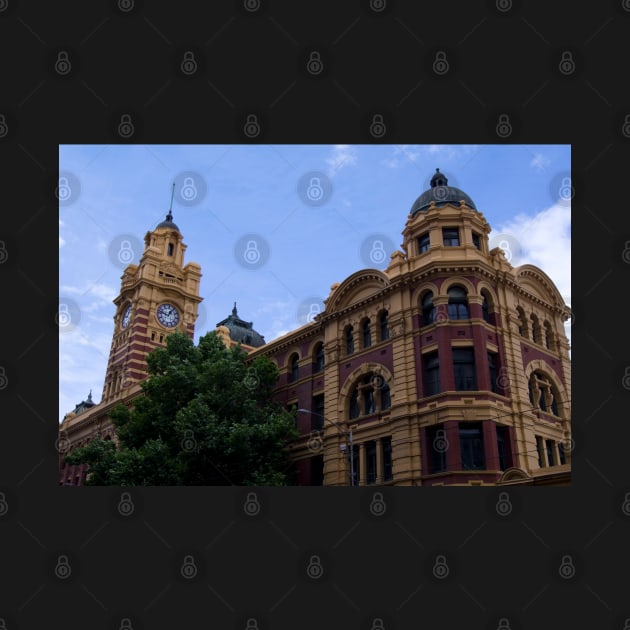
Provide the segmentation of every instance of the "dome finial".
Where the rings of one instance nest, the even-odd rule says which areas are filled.
[[[232,310],[232,315],[236,317],[239,315],[237,313],[236,302],[234,302],[234,306]]]
[[[440,172],[439,168],[436,168],[436,173],[431,177],[430,184],[432,188],[439,186],[446,186],[448,183],[448,179],[444,174]]]

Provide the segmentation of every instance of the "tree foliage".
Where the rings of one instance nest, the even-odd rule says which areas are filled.
[[[292,481],[292,469],[286,447],[288,442],[297,436],[293,416],[273,400],[273,390],[278,378],[277,367],[266,357],[258,357],[250,362],[246,361],[247,353],[238,347],[227,348],[215,332],[206,333],[196,347],[187,335],[177,332],[166,337],[166,345],[147,356],[149,377],[141,385],[143,392],[134,402],[131,409],[121,404],[109,413],[117,432],[119,444],[97,438],[66,457],[66,463],[85,463],[89,464],[88,485],[289,485]]]

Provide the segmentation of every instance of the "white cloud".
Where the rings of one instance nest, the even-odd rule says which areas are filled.
[[[59,248],[61,249],[66,243],[66,242],[60,235],[59,237]]]
[[[330,178],[343,167],[355,165],[357,162],[357,153],[356,148],[351,145],[335,145],[332,154],[325,160],[329,167],[327,173]]]
[[[530,162],[530,166],[540,171],[545,170],[550,163],[550,160],[541,153],[536,153]]]
[[[421,151],[415,151],[411,149],[411,145],[398,145],[394,147],[394,151],[391,157],[383,160],[382,164],[389,168],[398,168],[405,165],[408,161],[415,162],[417,158],[421,155]]]
[[[571,207],[560,204],[556,204],[533,216],[522,214],[493,230],[489,235],[490,241],[499,234],[511,236],[520,246],[520,258],[511,262],[516,266],[524,264],[534,264],[549,276],[569,306],[571,298]],[[571,340],[570,319],[565,326],[565,332]]]
[[[111,303],[119,291],[108,285],[96,283],[85,287],[79,287],[68,285],[64,285],[60,287],[60,293],[70,295],[89,295],[97,298],[102,301]]]

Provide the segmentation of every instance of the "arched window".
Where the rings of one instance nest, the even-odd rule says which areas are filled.
[[[297,354],[293,354],[291,357],[289,367],[290,371],[289,374],[290,378],[288,379],[292,382],[297,380],[299,375],[299,366],[298,364],[299,358]]]
[[[358,418],[360,413],[358,401],[358,396],[359,392],[358,387],[355,387],[351,395],[349,409],[349,418],[352,419]]]
[[[544,324],[545,347],[550,350],[555,350],[555,341],[553,331],[550,323],[545,319]]]
[[[528,330],[529,330],[527,318],[525,313],[522,307],[518,306],[516,310],[517,310],[518,318],[519,319],[518,328],[519,335],[525,338],[529,338],[529,334]]]
[[[557,404],[559,396],[558,392],[550,378],[540,371],[534,371],[530,376],[528,385],[530,402],[534,409],[538,409],[544,412],[560,417]]]
[[[433,292],[427,292],[424,296],[422,300],[422,321],[423,325],[428,325],[434,322],[435,318],[435,307],[433,303]]]
[[[376,408],[374,396],[374,388],[368,386],[363,388],[364,414],[370,414],[375,412]]]
[[[353,327],[351,326],[347,326],[344,334],[345,338],[346,354],[351,354],[354,352],[354,348]]]
[[[379,321],[380,341],[388,340],[390,336],[388,324],[388,311],[382,311],[379,317]]]
[[[450,320],[458,320],[469,319],[469,314],[467,294],[465,288],[458,286],[454,286],[448,289],[448,315]]]
[[[172,243],[169,243],[168,246],[168,250],[167,255],[169,256],[173,256],[174,247]]]
[[[484,320],[489,323],[494,323],[491,312],[494,310],[492,302],[487,291],[483,290],[481,291],[482,299],[482,316]]]
[[[370,320],[366,318],[362,323],[362,342],[363,348],[371,347],[371,339]]]
[[[391,405],[391,394],[389,386],[385,381],[380,389],[381,410],[386,410],[390,409]]]
[[[385,411],[391,407],[391,395],[389,385],[380,374],[372,373],[368,373],[360,378],[354,386],[351,391],[349,403],[349,418],[353,419],[361,416],[368,415]]]
[[[542,342],[541,326],[538,317],[532,313],[530,317],[532,324],[532,340],[534,343],[541,344]]]
[[[314,356],[315,357],[314,364],[314,372],[321,372],[324,368],[324,352],[323,343],[319,342],[316,346]]]

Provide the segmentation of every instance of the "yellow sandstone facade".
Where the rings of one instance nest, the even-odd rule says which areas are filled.
[[[449,185],[446,176],[437,170],[428,189],[414,202],[403,230],[402,250],[393,252],[387,269],[362,269],[332,286],[324,310],[298,329],[267,343],[234,311],[217,329],[228,343],[243,343],[252,358],[261,354],[271,357],[281,372],[275,398],[294,412],[301,437],[289,446],[296,466],[298,485],[566,485],[570,483],[571,453],[571,373],[569,346],[564,327],[571,313],[551,279],[534,265],[512,266],[501,248],[489,249],[489,224],[466,193]],[[197,311],[200,270],[193,262],[182,268],[184,247],[179,232],[160,226],[145,237],[146,249],[138,268],[127,267],[116,303],[116,327],[101,405],[77,407],[78,413],[68,415],[60,427],[70,447],[82,444],[96,432],[112,433],[106,411],[119,400],[130,403],[139,392],[142,358],[170,331],[158,322],[157,310],[165,301],[176,307],[181,318],[176,326],[192,335]],[[131,305],[131,319],[137,328],[122,328],[126,305]],[[62,471],[62,484],[77,478],[77,471]],[[173,259],[168,259],[169,243],[174,244]]]

